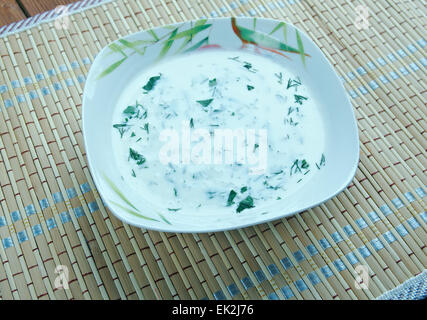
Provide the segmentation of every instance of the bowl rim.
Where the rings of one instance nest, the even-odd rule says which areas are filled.
[[[83,142],[86,153],[87,165],[100,198],[103,203],[117,219],[128,224],[139,228],[161,232],[180,233],[205,233],[227,231],[239,229],[283,219],[305,211],[326,202],[340,193],[350,185],[356,173],[360,159],[360,141],[354,107],[352,105],[347,92],[334,67],[316,43],[303,31],[291,23],[281,20],[270,18],[257,17],[257,21],[284,22],[295,29],[312,43],[332,71],[334,76],[337,81],[339,89],[343,91],[345,102],[350,108],[352,128],[349,128],[353,131],[352,136],[356,143],[354,145],[355,149],[352,154],[355,155],[354,160],[349,170],[347,178],[343,179],[344,182],[332,193],[323,199],[309,204],[309,205],[272,217],[259,218],[257,221],[241,223],[235,226],[224,226],[200,228],[200,227],[184,230],[178,229],[173,225],[165,224],[158,227],[145,225],[141,219],[141,223],[134,222],[126,215],[122,215],[116,211],[116,207],[109,205],[110,200],[102,197],[104,185],[99,178],[99,171],[95,169],[94,161],[89,150],[86,136],[88,133],[87,125],[88,121],[84,115],[88,107],[87,96],[87,88],[94,84],[87,80],[95,79],[94,70],[95,65],[111,44],[135,35],[179,25],[196,22],[200,20],[213,21],[228,20],[232,17],[217,17],[204,19],[200,18],[155,27],[139,31],[120,37],[104,46],[96,55],[94,59],[87,75],[82,98],[82,130]],[[243,16],[245,17],[234,17],[239,21],[252,21],[254,17]]]

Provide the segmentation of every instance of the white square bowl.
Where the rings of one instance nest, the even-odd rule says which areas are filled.
[[[83,96],[83,133],[89,167],[98,190],[105,203],[118,218],[130,224],[147,229],[169,232],[212,232],[240,228],[286,217],[323,203],[343,190],[351,181],[355,174],[359,159],[359,143],[358,132],[352,106],[341,82],[331,65],[317,46],[304,33],[293,26],[277,20],[256,18],[236,18],[237,25],[254,29],[263,39],[270,37],[298,50],[303,54],[293,55],[291,60],[283,59],[279,61],[284,67],[301,76],[316,98],[324,123],[326,164],[298,192],[267,207],[250,209],[250,214],[240,214],[232,215],[219,212],[214,215],[201,216],[196,219],[193,215],[171,213],[157,205],[150,203],[149,195],[144,198],[125,181],[121,177],[114,159],[111,135],[113,113],[116,107],[116,102],[129,80],[160,59],[169,59],[176,55],[177,49],[182,47],[185,37],[174,40],[166,52],[161,53],[170,34],[174,31],[192,33],[192,39],[186,45],[187,52],[196,50],[203,46],[220,46],[225,49],[238,50],[242,45],[241,39],[232,31],[232,18],[214,19],[193,21],[151,29],[126,36],[108,45],[97,55],[88,75]],[[309,57],[303,53],[309,53]]]

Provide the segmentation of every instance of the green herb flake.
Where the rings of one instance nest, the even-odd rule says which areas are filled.
[[[248,85],[247,86],[248,91],[250,91],[254,89],[254,86]]]
[[[301,168],[304,169],[308,169],[309,165],[306,161],[307,160],[302,160],[301,164]]]
[[[146,161],[145,157],[138,153],[138,152],[131,148],[129,148],[129,155],[130,159],[131,159],[135,160],[137,165],[142,165]]]
[[[291,89],[289,88],[294,87],[296,88],[301,85],[301,80],[299,78],[295,79],[291,79],[291,78],[288,80],[287,89]]]
[[[245,186],[241,188],[240,192],[243,193],[247,191],[249,189]]]
[[[113,127],[116,128],[123,128],[129,126],[126,124],[114,124]]]
[[[256,73],[258,70],[254,68],[253,68],[252,64],[248,62],[244,62],[244,63],[243,67],[247,69],[249,71],[253,73]]]
[[[190,120],[190,128],[194,128],[194,122],[192,117]]]
[[[120,138],[122,138],[124,134],[125,130],[125,128],[129,125],[125,124],[115,124],[114,123],[113,128],[117,129],[120,135]]]
[[[155,86],[158,80],[160,79],[161,75],[161,73],[159,76],[155,76],[151,77],[147,83],[142,87],[146,92],[146,93],[152,90]]]
[[[295,173],[301,172],[301,169],[299,165],[299,161],[300,160],[296,159],[290,169],[290,174],[292,177],[292,174],[297,174]]]
[[[134,177],[136,177],[135,171],[132,169],[132,171],[131,175]]]
[[[248,62],[244,62],[244,66],[243,67],[249,70],[251,70],[252,66],[252,64]]]
[[[278,79],[278,83],[281,84],[283,83],[283,76],[282,72],[278,73],[275,73],[275,75]]]
[[[301,160],[296,159],[291,167],[290,171],[290,175],[298,173],[302,173],[302,169],[307,170],[304,174],[304,175],[308,173],[309,164],[308,163],[305,159]]]
[[[148,133],[146,134],[149,134],[149,124],[147,123],[145,123],[143,129],[144,130]]]
[[[136,135],[133,131],[131,134],[131,137],[135,137]]]
[[[230,206],[235,202],[233,201],[237,194],[234,190],[231,190],[228,197],[227,202],[227,206]]]
[[[197,100],[196,102],[203,106],[203,107],[207,107],[212,103],[213,99],[208,99],[204,100]]]
[[[168,211],[175,212],[181,210],[181,208],[168,208]]]
[[[214,79],[210,80],[209,81],[209,87],[213,87],[217,85],[217,81],[215,77]]]
[[[321,159],[319,164],[316,163],[317,168],[320,170],[320,167],[325,166],[326,161],[325,158],[324,154],[322,153]]]
[[[133,115],[135,114],[137,109],[136,106],[128,106],[123,112],[123,114],[128,115]]]
[[[240,202],[236,210],[237,213],[239,213],[244,210],[247,209],[254,208],[253,202],[253,198],[251,196],[247,196],[245,199]]]
[[[300,95],[294,95],[295,101],[295,103],[297,103],[301,105],[302,105],[303,101],[308,100],[308,98]]]

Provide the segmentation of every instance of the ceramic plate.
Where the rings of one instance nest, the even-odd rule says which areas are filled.
[[[89,166],[96,186],[105,204],[120,219],[130,224],[143,228],[169,232],[209,232],[233,229],[266,222],[295,214],[324,202],[343,190],[353,179],[359,159],[359,147],[358,132],[352,107],[342,84],[331,65],[314,42],[301,31],[287,23],[270,19],[238,18],[221,18],[193,21],[171,25],[140,32],[126,36],[106,46],[96,57],[90,70],[85,86],[83,100],[83,132]],[[131,79],[155,63],[178,55],[192,54],[198,51],[217,48],[232,50],[254,50],[260,54],[277,55],[275,60],[285,68],[302,77],[318,102],[325,132],[325,144],[324,153],[327,159],[322,163],[322,167],[298,192],[267,207],[251,209],[247,214],[233,214],[219,211],[215,214],[203,215],[197,218],[185,212],[170,212],[150,202],[150,196],[143,197],[133,188],[132,184],[122,179],[113,156],[112,131],[112,120],[117,101]],[[293,48],[286,58],[281,55],[280,48]],[[250,41],[244,38],[245,32],[250,34]],[[246,30],[241,34],[238,30]],[[245,42],[245,49],[241,48]]]

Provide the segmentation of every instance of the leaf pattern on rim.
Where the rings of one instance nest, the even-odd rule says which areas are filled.
[[[297,29],[296,32],[296,36],[297,40],[298,48],[299,49],[303,64],[306,65],[305,60],[305,55],[303,43],[300,35]]]
[[[170,38],[172,40],[176,40],[185,37],[192,37],[196,34],[212,26],[212,24],[204,24],[200,25],[196,25],[193,27],[187,30],[181,32],[175,35]]]
[[[104,178],[113,191],[127,204],[131,207],[136,210],[138,210],[123,194],[113,182],[104,174],[103,173]]]
[[[177,51],[177,53],[182,51],[188,44],[188,43],[192,42],[193,38],[193,36],[196,34],[193,32],[191,32],[187,35],[186,35],[185,39],[180,47]],[[195,28],[201,26],[205,25],[205,24],[207,21],[207,19],[197,20],[194,26]],[[190,25],[191,29],[194,29],[192,25],[192,22],[190,22]],[[185,52],[189,51],[188,48]]]
[[[97,80],[104,77],[105,76],[109,74],[119,67],[125,60],[126,62],[127,57],[126,57],[114,63],[107,68],[101,73],[100,74],[97,78]]]
[[[159,220],[149,217],[142,215],[137,207],[134,206],[125,196],[115,184],[104,174],[103,175],[105,180],[110,187],[119,197],[121,199],[129,206],[132,208],[129,208],[121,204],[116,202],[117,201],[110,200],[111,203],[130,214],[136,217],[144,219],[153,221],[160,222]],[[171,223],[159,214],[163,221],[167,222],[168,224],[172,224]]]
[[[159,55],[157,58],[157,61],[163,58],[167,53],[171,47],[174,41],[173,38],[177,33],[178,32],[178,28],[175,28],[175,31],[174,29],[166,42],[165,42]]]
[[[281,22],[268,34],[261,31],[253,30],[243,26],[237,24],[237,21],[235,17],[231,17],[231,24],[232,30],[237,37],[242,41],[242,48],[250,44],[262,49],[282,56],[288,59],[291,59],[283,53],[299,54],[301,55],[305,67],[305,58],[306,56],[310,57],[311,56],[304,52],[304,48],[302,42],[299,32],[296,30],[298,48],[295,48],[285,43],[280,41],[271,35],[281,28],[285,29],[284,36],[286,36],[286,23]]]
[[[138,46],[139,43],[131,42],[124,39],[119,39],[118,41],[126,48],[128,48],[134,50],[135,52],[140,54],[143,55],[145,54],[145,46],[143,50],[141,50]]]
[[[146,32],[151,35],[152,39],[130,41],[123,38],[116,41],[108,46],[110,51],[105,54],[108,55],[115,53],[120,53],[123,57],[112,64],[100,73],[97,80],[102,78],[116,70],[128,57],[136,53],[140,55],[144,55],[148,47],[164,40],[162,48],[156,60],[160,60],[167,55],[175,41],[182,41],[182,42],[179,48],[174,54],[182,52],[189,52],[197,49],[209,42],[209,35],[199,41],[195,44],[193,44],[194,37],[200,33],[211,28],[212,24],[206,24],[207,19],[200,19],[195,22],[193,27],[192,21],[189,25],[186,23],[182,23],[176,26],[166,26],[163,28],[170,30],[170,31],[160,37],[152,28]],[[184,27],[189,26],[188,29],[180,31],[180,28]]]
[[[195,50],[199,48],[205,44],[207,44],[209,40],[209,37],[207,37],[203,39],[192,46],[184,51],[185,52],[190,52]]]
[[[283,34],[285,43],[287,43],[287,26],[285,22],[282,22],[278,23],[276,27],[268,34],[271,35],[280,29],[283,28]]]
[[[145,216],[139,213],[134,210],[128,208],[114,201],[110,200],[110,202],[114,204],[116,206],[120,208],[128,213],[137,217],[142,218],[148,220],[159,222],[159,220]]]
[[[152,36],[156,42],[160,40],[156,33],[155,33],[153,29],[149,29],[151,30],[148,30],[148,32],[151,36],[152,34]]]

